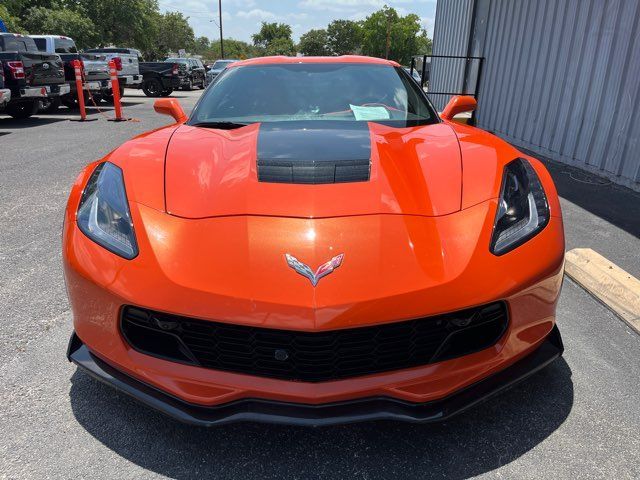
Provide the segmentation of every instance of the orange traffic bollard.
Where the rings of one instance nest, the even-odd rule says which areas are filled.
[[[114,102],[115,114],[115,121],[122,121],[126,120],[122,117],[122,112],[120,95],[119,84],[118,80],[117,75],[116,65],[114,60],[110,60],[109,63],[110,75],[111,79],[112,93]]]
[[[80,111],[81,118],[82,122],[86,120],[86,112],[84,100],[84,92],[82,74],[82,68],[80,60],[74,60],[73,64],[75,75],[76,91],[78,99],[78,103]]]

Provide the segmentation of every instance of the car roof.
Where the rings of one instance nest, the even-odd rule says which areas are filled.
[[[397,62],[380,58],[354,55],[346,55],[342,56],[318,56],[296,57],[280,56],[258,57],[240,61],[232,64],[227,68],[234,68],[247,65],[289,64],[308,63],[353,63],[377,65],[386,65],[396,67],[400,66]]]
[[[58,35],[44,34],[40,35],[27,35],[33,38],[49,38],[67,40],[74,40],[70,37]]]

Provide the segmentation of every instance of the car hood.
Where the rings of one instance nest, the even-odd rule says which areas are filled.
[[[307,122],[299,128],[277,128],[256,124],[231,130],[214,129],[182,125],[175,130],[167,147],[165,162],[165,198],[168,213],[185,218],[203,218],[236,215],[253,215],[314,218],[375,214],[401,214],[431,216],[446,215],[460,210],[462,193],[462,169],[459,142],[451,127],[443,123],[417,127],[397,128],[369,122],[354,128],[352,122],[344,122],[340,128],[322,128],[323,122]],[[337,169],[343,166],[341,162],[367,156],[370,162],[369,180],[352,182],[346,177],[340,183],[306,184],[259,179],[259,162],[265,155],[271,160],[333,162]]]

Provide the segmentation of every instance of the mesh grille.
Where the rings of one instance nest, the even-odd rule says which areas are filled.
[[[121,326],[123,334],[131,346],[140,352],[166,359],[213,369],[265,377],[310,382],[328,381],[414,367],[466,355],[486,348],[496,343],[505,331],[508,323],[506,306],[501,302],[449,314],[366,327],[318,332],[306,332],[260,328],[181,317],[133,307],[124,307]]]

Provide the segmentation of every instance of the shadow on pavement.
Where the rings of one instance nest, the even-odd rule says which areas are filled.
[[[0,129],[21,129],[41,126],[68,120],[65,118],[48,118],[39,112],[38,114],[26,119],[15,119],[11,117],[0,117]]]
[[[571,411],[574,399],[571,371],[567,363],[561,358],[520,385],[445,423],[418,425],[388,422],[368,423],[315,429],[255,424],[237,424],[207,429],[183,425],[152,411],[123,395],[77,371],[73,374],[70,398],[73,413],[80,424],[99,441],[122,457],[146,469],[174,478],[210,477],[267,478],[327,477],[332,478],[425,478],[430,477],[465,478],[493,470],[518,458],[547,438],[563,423]]]
[[[560,196],[636,237],[640,239],[640,192],[636,192],[628,188],[613,183],[608,179],[598,176],[575,167],[552,161],[538,155],[528,152],[543,162],[551,174],[555,183]]]

